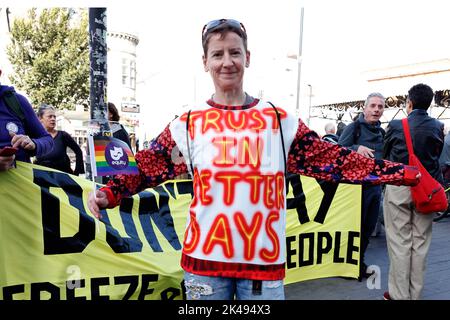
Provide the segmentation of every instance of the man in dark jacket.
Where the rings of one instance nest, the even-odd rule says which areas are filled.
[[[14,88],[6,86],[0,85],[0,149],[8,146],[18,148],[16,155],[5,157],[0,155],[0,171],[5,171],[11,168],[15,160],[30,162],[30,157],[37,155],[44,155],[53,149],[53,139],[43,127],[26,98],[21,95],[14,92]],[[23,121],[20,116],[8,105],[6,95],[8,95],[13,92],[13,98],[17,103],[18,110],[23,114]]]
[[[389,291],[385,293],[385,299],[402,300],[419,299],[424,285],[424,275],[426,264],[426,259],[431,241],[433,214],[425,215],[418,213],[414,208],[409,187],[398,187],[386,186],[386,190],[383,204],[386,236],[390,261],[389,278],[388,283]],[[428,172],[437,180],[442,183],[442,175],[439,164],[439,157],[443,148],[444,136],[442,123],[428,115],[427,111],[433,99],[433,90],[426,84],[417,84],[408,91],[408,97],[406,101],[406,108],[414,152]],[[392,120],[387,129],[384,150],[385,159],[408,164],[408,153],[401,120]]]
[[[384,131],[381,127],[380,119],[383,113],[385,105],[385,97],[379,93],[371,93],[366,99],[363,111],[355,121],[347,125],[339,138],[338,143],[343,146],[346,146],[355,151],[369,158],[383,159],[383,143]],[[361,257],[360,262],[361,272],[361,276],[366,278],[372,275],[367,272],[367,266],[365,262],[365,253],[368,246],[370,237],[375,228],[378,218],[381,201],[381,194],[382,190],[381,185],[362,185],[361,233],[361,248],[360,253]]]

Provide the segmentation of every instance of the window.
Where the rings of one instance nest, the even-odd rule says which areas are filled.
[[[127,86],[128,80],[129,71],[128,66],[128,60],[126,59],[122,59],[122,85]]]
[[[131,61],[130,64],[130,87],[133,89],[137,88],[136,87],[136,63],[135,61]]]
[[[131,60],[124,58],[122,60],[122,85],[130,88],[134,90],[136,87],[136,62],[133,60]]]

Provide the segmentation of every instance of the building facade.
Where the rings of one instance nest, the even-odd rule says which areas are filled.
[[[108,47],[107,58],[107,101],[114,103],[119,112],[120,120],[130,135],[130,140],[135,147],[135,137],[138,131],[140,111],[140,105],[136,98],[136,74],[137,76],[136,50],[139,43],[138,37],[133,34],[113,31],[114,32],[107,32],[107,37],[106,42]],[[4,8],[0,8],[0,67],[3,72],[1,79],[1,84],[9,84],[8,76],[13,72],[11,65],[6,55],[6,48],[10,40],[10,29],[15,17],[23,17],[27,15],[27,10],[14,8],[10,9]],[[57,128],[68,132],[81,146],[86,140],[87,129],[86,124],[90,117],[89,109],[82,106],[77,106],[75,111],[63,110],[59,110],[57,114]],[[26,96],[28,94],[18,91]]]
[[[136,98],[136,77],[137,73],[136,50],[139,40],[137,36],[128,33],[120,32],[108,32],[107,36],[108,54],[107,52],[108,66],[108,101],[114,103],[118,109],[123,123],[131,133],[136,133],[136,128],[139,124],[140,105]]]

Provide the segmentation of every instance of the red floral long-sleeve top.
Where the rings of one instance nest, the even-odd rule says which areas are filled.
[[[378,184],[383,183],[399,185],[415,184],[417,171],[400,163],[366,158],[349,149],[323,141],[300,120],[278,107],[287,159],[287,167],[285,168],[279,122],[274,108],[268,103],[255,99],[251,104],[239,107],[229,107],[215,104],[211,101],[191,111],[187,127],[188,115],[184,114],[171,122],[158,137],[151,142],[149,148],[138,152],[135,157],[140,171],[139,175],[117,175],[102,190],[106,192],[110,208],[118,205],[121,199],[191,171],[191,166],[185,161],[190,153],[193,171],[194,198],[190,206],[184,240],[181,265],[188,272],[204,275],[266,280],[279,280],[285,277],[285,234],[286,194],[284,179],[285,170],[295,173],[329,181],[357,184]]]

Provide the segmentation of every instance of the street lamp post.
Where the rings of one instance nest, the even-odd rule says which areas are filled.
[[[302,56],[302,48],[303,28],[304,13],[304,9],[302,6],[301,11],[300,23],[299,44],[299,50],[297,58],[298,67],[297,80],[297,87],[296,108],[296,115],[298,118],[299,114],[299,109],[300,89],[301,68]]]
[[[106,133],[110,133],[110,129],[108,120],[107,99],[107,67],[106,20],[106,8],[89,8],[89,48],[90,70],[90,119],[89,126],[90,134],[95,135],[106,135]],[[95,150],[88,148],[88,160],[86,164],[87,170],[87,178],[92,180],[92,167],[93,163],[90,163],[91,155]],[[95,180],[101,183],[101,177],[96,177]]]
[[[98,120],[103,123],[107,121],[107,99],[106,95],[107,81],[107,56],[106,33],[106,8],[89,8],[89,42],[90,48],[89,52],[90,64],[90,111],[91,119]]]
[[[8,32],[11,33],[10,21],[9,16],[11,12],[10,12],[9,8],[6,8],[6,16],[7,20]]]

